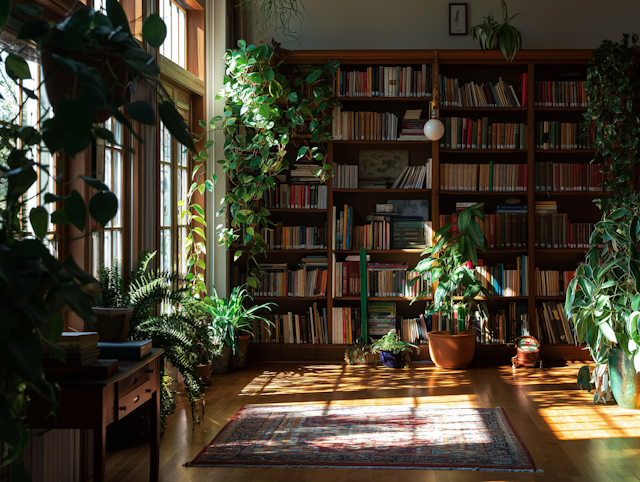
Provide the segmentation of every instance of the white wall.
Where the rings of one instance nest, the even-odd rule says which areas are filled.
[[[468,49],[478,48],[469,36],[448,36],[448,1],[440,0],[302,0],[306,9],[302,30],[305,39],[302,44],[283,44],[284,48],[295,49]],[[514,19],[512,23],[523,31],[526,39],[525,49],[555,49],[596,48],[603,39],[620,40],[623,33],[640,33],[640,0],[508,0],[509,14],[522,13],[521,17]],[[478,24],[490,9],[500,22],[502,18],[500,0],[467,0],[468,27]],[[248,42],[259,43],[272,35],[269,31],[259,36],[249,16],[248,25]],[[282,42],[282,35],[275,35],[276,40]]]

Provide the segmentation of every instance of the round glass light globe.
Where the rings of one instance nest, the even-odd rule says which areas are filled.
[[[440,139],[444,134],[445,129],[443,123],[438,119],[429,119],[425,124],[424,129],[425,136],[432,141],[436,141]]]

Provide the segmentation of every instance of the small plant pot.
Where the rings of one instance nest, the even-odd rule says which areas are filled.
[[[406,365],[404,352],[402,352],[395,354],[389,351],[380,351],[380,358],[384,366],[388,368],[402,368]]]
[[[431,359],[438,368],[459,369],[467,368],[473,359],[475,351],[475,333],[458,332],[458,334],[450,335],[448,331],[433,331],[429,333],[429,350]]]
[[[232,359],[232,366],[237,368],[246,366],[248,352],[251,335],[238,335],[238,351]]]
[[[212,365],[210,364],[204,364],[196,367],[196,371],[199,375],[204,385],[210,385],[211,383],[210,379],[211,373],[211,369]]]
[[[231,355],[231,348],[225,345],[221,351],[220,356],[214,356],[211,361],[211,374],[222,374],[227,372],[229,368],[230,359]]]
[[[110,308],[94,307],[93,311],[97,318],[95,330],[99,333],[99,342],[122,342],[127,341],[129,334],[129,321],[133,308]]]
[[[613,395],[618,405],[625,408],[636,409],[640,409],[640,398],[637,393],[640,391],[640,373],[636,373],[634,366],[633,361],[628,359],[622,350],[617,348],[610,351],[608,363],[611,389]]]
[[[60,100],[67,98],[76,99],[81,96],[83,89],[79,84],[76,77],[67,71],[55,60],[51,54],[56,53],[63,57],[67,57],[91,67],[95,67],[102,78],[107,84],[112,94],[112,101],[118,107],[124,103],[129,74],[129,66],[119,57],[114,55],[107,49],[97,49],[86,53],[78,52],[56,51],[55,47],[44,44],[39,57],[48,98],[51,105],[55,107]],[[113,114],[107,109],[97,110],[93,109],[93,122],[98,123],[105,123]]]

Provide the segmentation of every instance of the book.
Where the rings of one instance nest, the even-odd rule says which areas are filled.
[[[108,359],[108,358],[132,360],[139,360],[152,353],[152,340],[138,340],[140,341],[112,342],[99,342],[98,347],[100,350],[100,358]]]
[[[99,359],[98,361],[84,365],[66,365],[44,364],[43,367],[45,374],[60,378],[80,378],[105,379],[110,377],[116,373],[118,369],[119,363],[119,359]]]
[[[65,349],[65,351],[81,351],[94,348],[98,342],[99,336],[97,332],[63,332],[60,339],[57,343],[58,347]]]
[[[91,348],[79,353],[65,351],[65,362],[62,362],[47,354],[43,355],[43,365],[85,365],[97,362],[99,358],[100,350],[96,348]]]

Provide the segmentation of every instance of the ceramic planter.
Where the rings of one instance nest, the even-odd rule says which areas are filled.
[[[220,356],[213,357],[211,363],[211,374],[222,374],[227,372],[229,368],[230,359],[231,353],[231,348],[225,345],[221,351]]]
[[[94,307],[93,311],[97,318],[96,326],[96,330],[99,334],[99,342],[122,342],[127,341],[129,334],[129,324],[130,316],[133,311],[133,308],[110,308]]]
[[[637,393],[640,389],[640,374],[635,372],[633,361],[628,359],[622,350],[613,348],[610,352],[608,361],[611,390],[618,405],[622,407],[636,409],[640,408],[640,398]]]
[[[429,350],[431,359],[437,366],[442,368],[457,369],[467,368],[473,359],[475,351],[475,333],[470,333],[460,332],[455,335],[450,335],[448,331],[433,331],[429,333]]]
[[[395,354],[389,351],[380,351],[380,358],[384,366],[388,368],[402,368],[405,366],[404,357],[404,353],[402,352]]]
[[[248,352],[251,335],[238,335],[238,351],[233,358],[232,361],[234,367],[242,367],[246,366]]]

